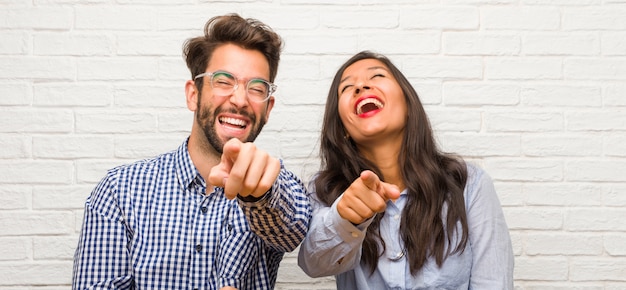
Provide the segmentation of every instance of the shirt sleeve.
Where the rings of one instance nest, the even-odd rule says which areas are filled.
[[[470,283],[470,289],[513,289],[513,279],[514,257],[508,228],[491,178],[483,171],[477,168],[468,167],[468,186],[466,190],[466,201],[469,232],[469,240],[473,255]]]
[[[309,231],[299,250],[298,257],[298,263],[302,270],[308,275],[312,277],[319,277],[339,274],[355,268],[359,265],[361,257],[361,249],[367,228],[372,221],[371,219],[357,226],[340,216],[336,207],[340,197],[330,206],[326,206],[317,199],[314,193],[311,193],[311,200],[314,210]]]
[[[86,201],[83,224],[77,248],[74,257],[72,289],[131,289],[133,281],[131,274],[131,263],[127,248],[128,240],[125,222],[114,196],[115,178],[109,173],[96,187]]]
[[[271,247],[281,252],[290,252],[296,249],[300,245],[306,234],[308,229],[311,216],[311,208],[304,184],[296,175],[285,169],[281,159],[281,169],[278,177],[269,192],[262,198],[256,201],[245,201],[238,198],[238,202],[244,212],[252,231]]]

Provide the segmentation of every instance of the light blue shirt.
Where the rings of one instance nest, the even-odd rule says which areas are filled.
[[[408,261],[402,250],[402,241],[399,234],[400,216],[406,202],[406,190],[396,202],[388,201],[386,210],[380,226],[382,237],[386,244],[386,252],[380,257],[375,271],[371,276],[368,267],[360,262],[362,242],[371,219],[363,224],[356,226],[339,216],[336,206],[338,200],[330,207],[323,205],[313,193],[311,199],[313,203],[314,211],[308,234],[301,246],[298,259],[300,267],[310,276],[317,277],[335,275],[338,290],[430,289],[513,289],[513,277],[514,259],[510,237],[500,204],[491,179],[482,169],[468,164],[468,178],[464,192],[469,232],[469,241],[463,252],[448,256],[440,268],[433,258],[429,258],[421,270],[413,276],[410,271]],[[458,240],[456,236],[451,239],[455,245]]]

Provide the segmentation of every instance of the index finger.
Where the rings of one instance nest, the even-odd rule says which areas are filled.
[[[235,161],[237,160],[240,151],[241,143],[238,139],[234,138],[226,142],[223,148],[223,154],[222,152],[220,163],[212,168],[210,172],[209,179],[209,183],[215,186],[221,187],[225,187],[226,180],[229,176]]]
[[[360,177],[364,185],[368,188],[373,191],[379,191],[377,190],[380,185],[380,180],[378,176],[373,172],[369,170],[365,170],[361,172]]]

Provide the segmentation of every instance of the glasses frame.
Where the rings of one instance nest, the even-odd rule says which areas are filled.
[[[245,91],[247,99],[253,102],[262,103],[268,100],[274,93],[277,89],[277,85],[274,84],[266,80],[259,78],[251,78],[246,83],[246,89]],[[259,101],[249,97],[247,88],[252,81],[258,82],[262,82],[268,85],[269,89],[267,95],[264,99]],[[220,70],[212,72],[206,72],[199,74],[194,77],[194,81],[205,76],[211,77],[216,74],[222,73],[227,74],[233,77],[235,81],[235,85],[233,87],[231,94],[235,92],[238,88],[240,83],[238,78],[233,74],[227,71]],[[210,85],[213,90],[213,81],[209,81]]]

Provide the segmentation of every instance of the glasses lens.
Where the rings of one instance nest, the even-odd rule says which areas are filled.
[[[255,101],[260,102],[264,101],[269,95],[270,87],[269,83],[263,80],[259,79],[253,79],[248,82],[247,89],[248,97]]]
[[[211,85],[217,94],[222,95],[227,95],[232,93],[233,89],[236,85],[237,81],[234,76],[225,72],[217,72],[212,74],[211,81]]]

